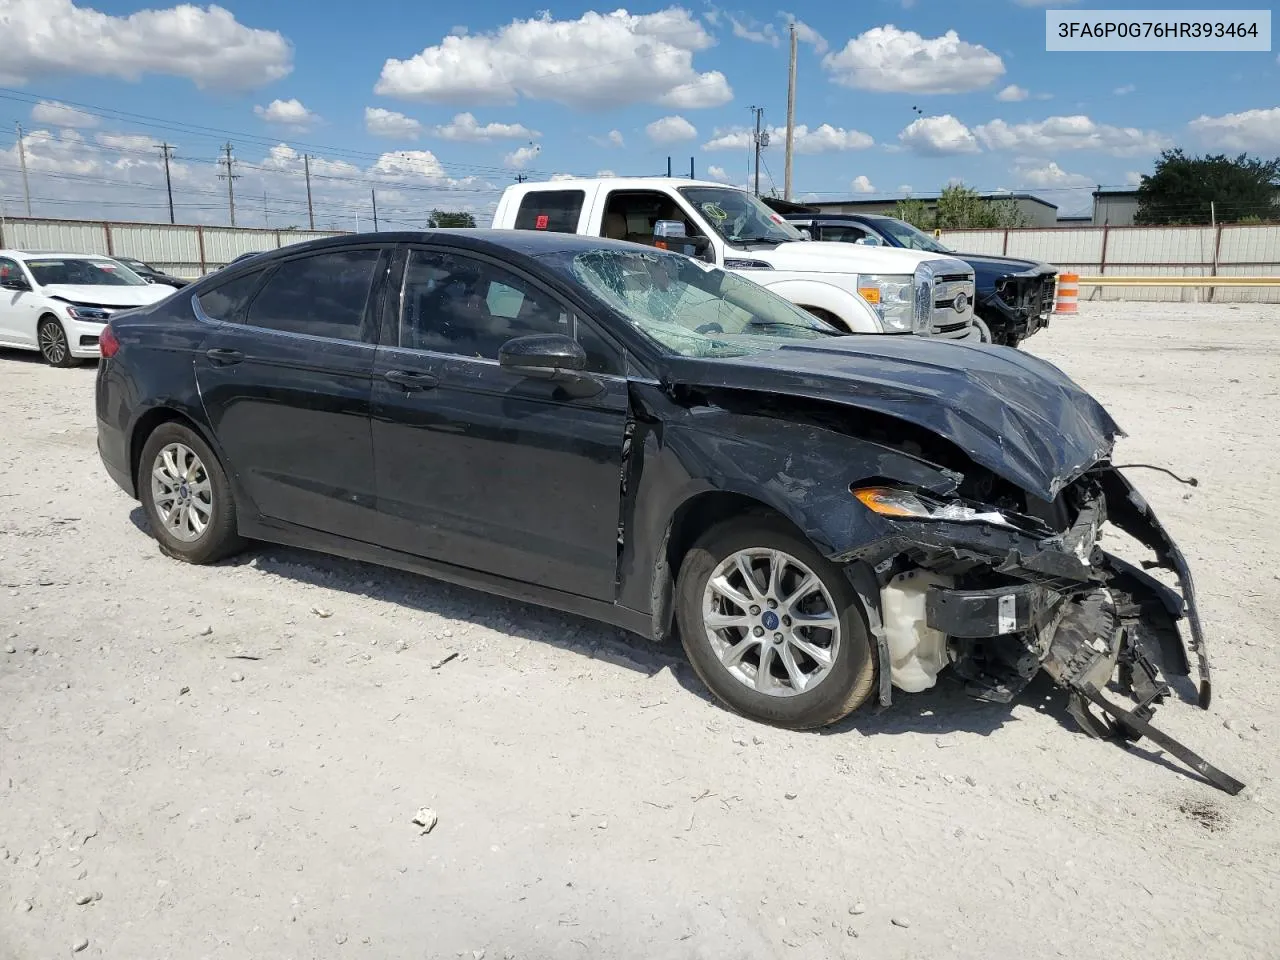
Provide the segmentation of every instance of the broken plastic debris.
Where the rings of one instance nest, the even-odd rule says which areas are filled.
[[[438,821],[438,815],[432,808],[424,806],[418,809],[412,820],[414,824],[422,827],[422,834],[427,834],[434,828]]]

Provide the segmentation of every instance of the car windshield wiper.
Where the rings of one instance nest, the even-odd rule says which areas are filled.
[[[798,238],[782,237],[758,236],[746,236],[744,237],[729,237],[730,241],[736,243],[777,243],[792,242]]]

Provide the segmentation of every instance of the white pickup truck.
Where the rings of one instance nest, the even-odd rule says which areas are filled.
[[[809,240],[751,193],[720,184],[684,178],[576,178],[508,186],[499,202],[491,226],[497,229],[545,230],[611,238],[676,249],[753,280],[850,333],[913,334],[976,342],[983,338],[974,321],[975,278],[972,268],[963,261],[920,251]]]

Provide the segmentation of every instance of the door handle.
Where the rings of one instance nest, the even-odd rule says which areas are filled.
[[[240,351],[232,349],[222,348],[214,348],[206,351],[206,356],[216,364],[223,365],[229,365],[239,363],[245,359],[245,355]]]
[[[415,391],[432,389],[439,384],[439,377],[428,373],[400,370],[390,370],[383,375],[386,380],[400,386],[407,391]]]

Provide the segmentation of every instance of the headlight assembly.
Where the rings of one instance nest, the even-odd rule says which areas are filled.
[[[887,331],[913,333],[913,276],[908,274],[895,275],[865,275],[858,278],[858,293],[878,314]]]
[[[106,323],[111,317],[111,312],[102,308],[72,304],[68,304],[66,308],[67,312],[73,319],[98,323]]]
[[[906,490],[889,487],[861,487],[850,489],[857,500],[874,512],[884,517],[959,522],[980,522],[1012,527],[1017,526],[1001,513],[992,509],[980,509],[958,501],[942,501]]]

